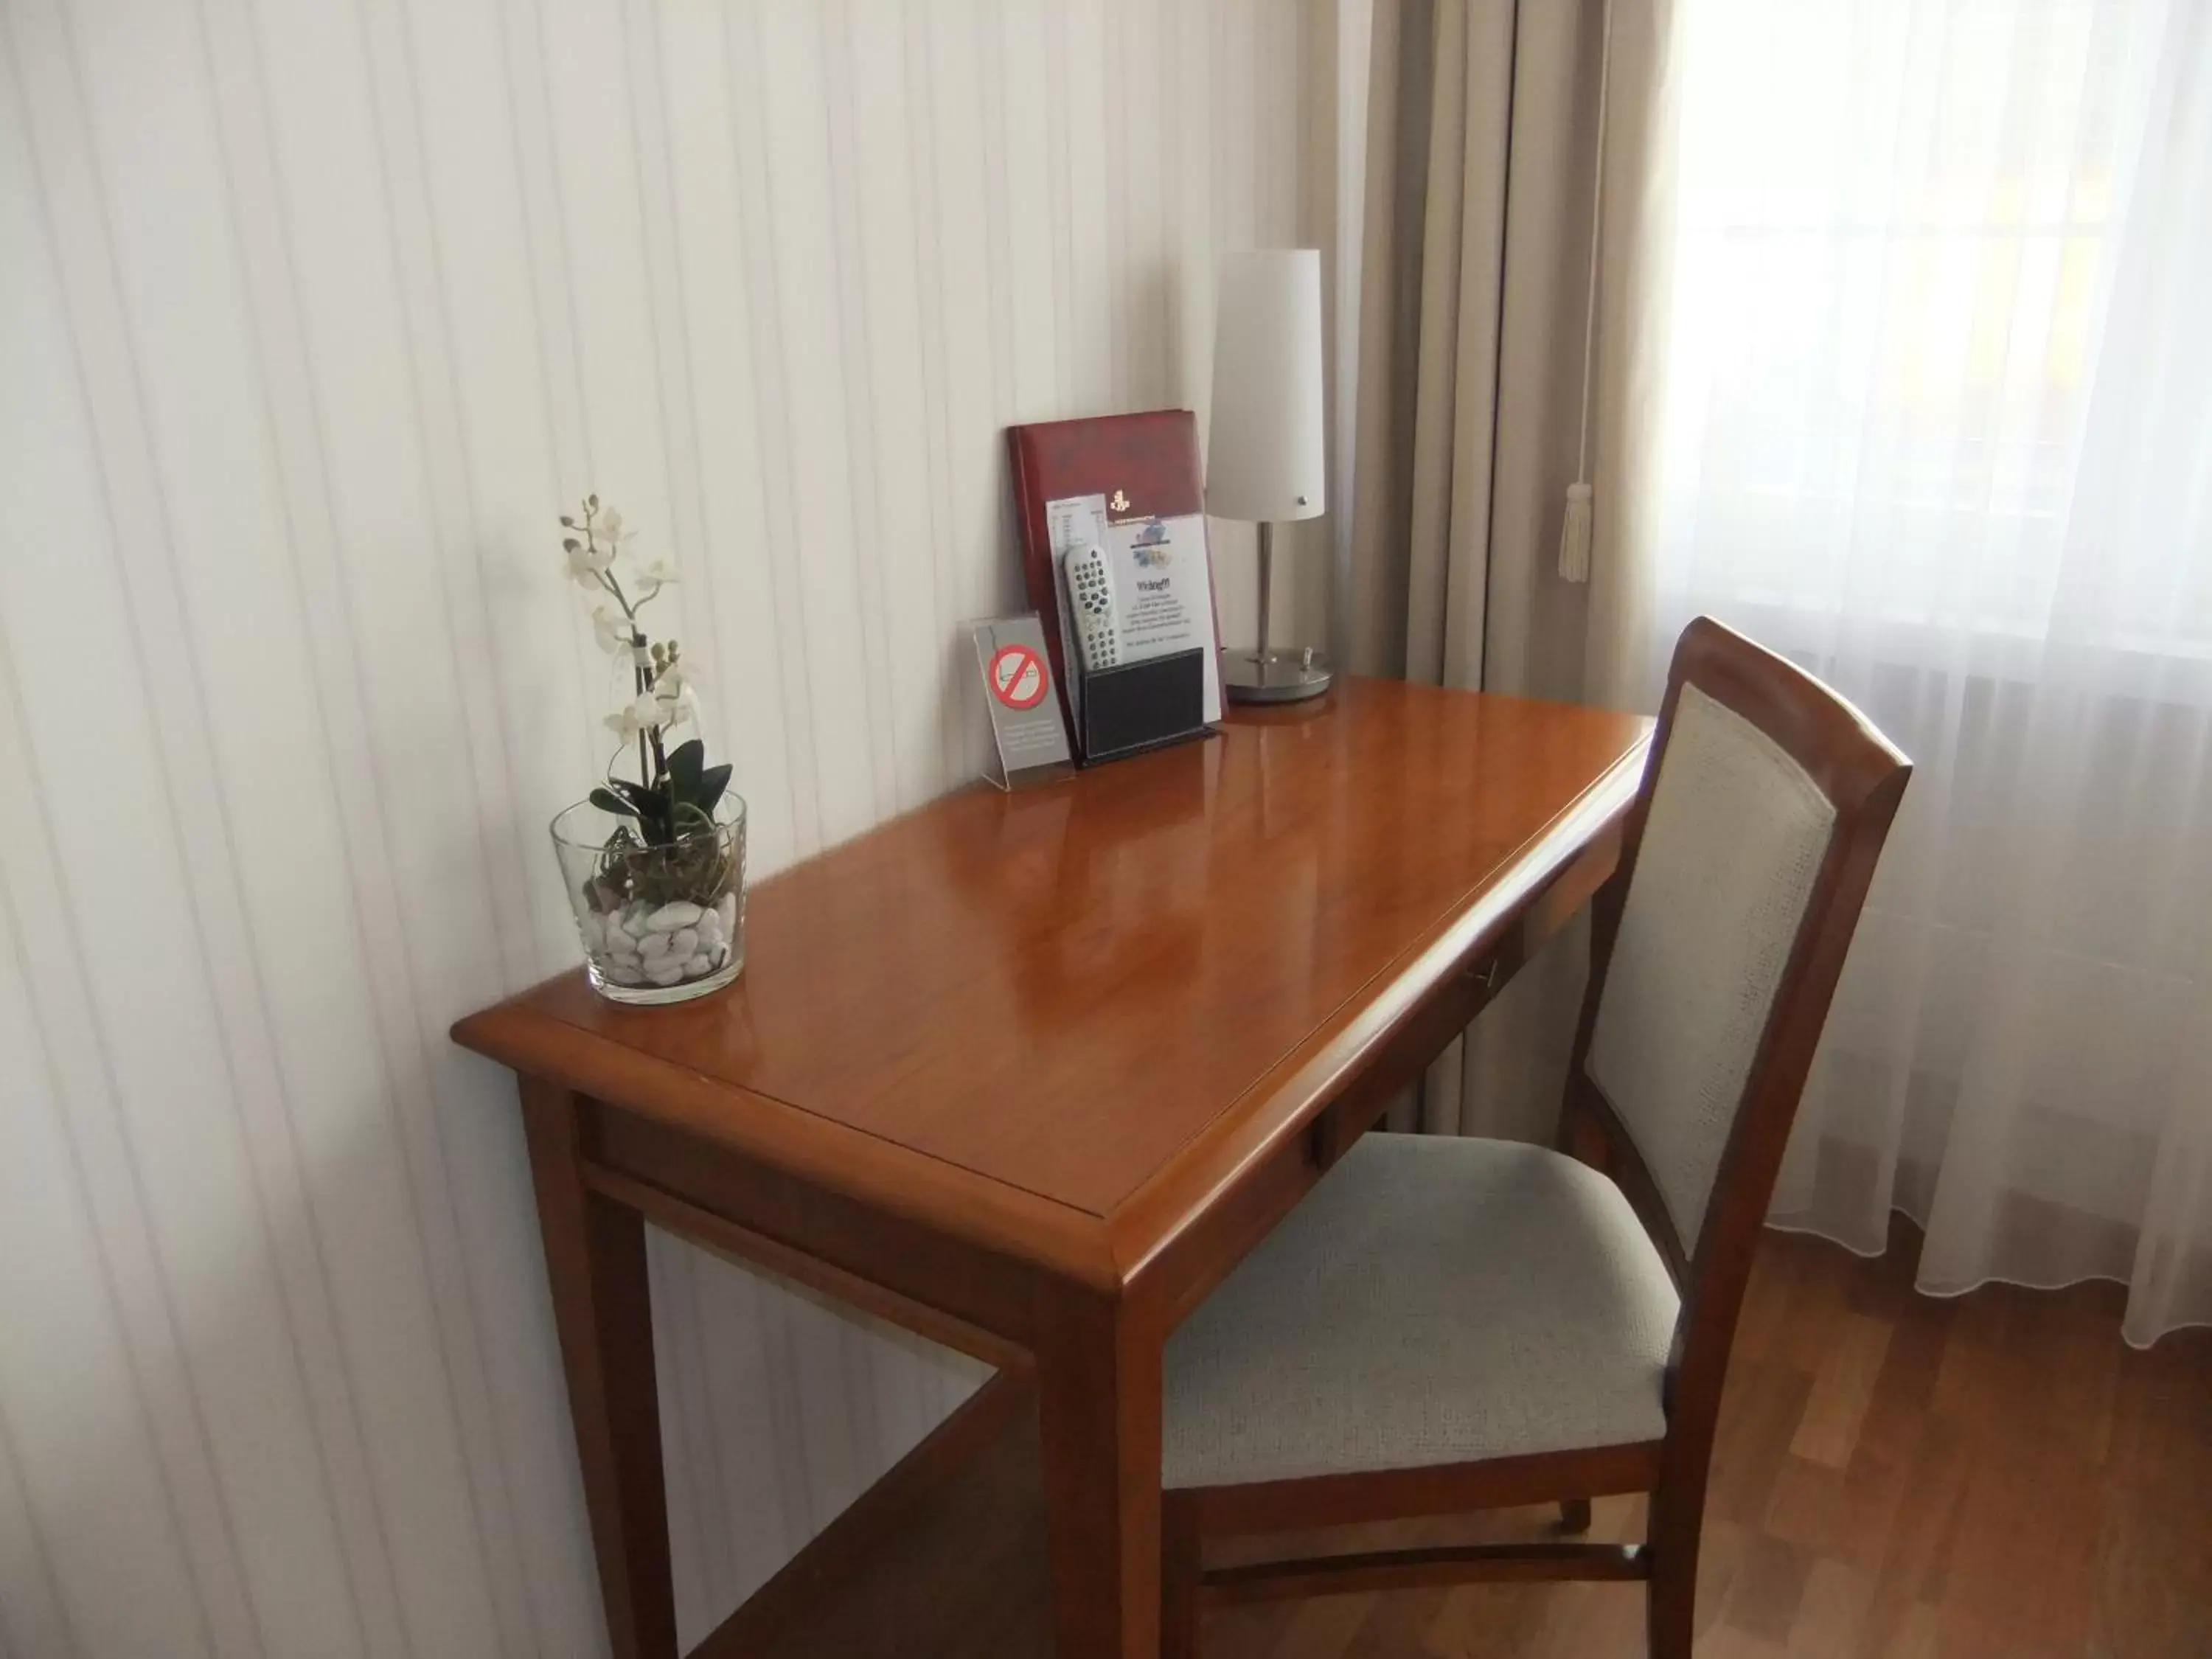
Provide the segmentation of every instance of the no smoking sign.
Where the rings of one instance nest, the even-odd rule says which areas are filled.
[[[1035,614],[973,623],[975,660],[988,693],[985,703],[993,734],[995,763],[988,775],[1002,788],[1063,774],[1073,763],[1066,728],[1047,664],[1045,636]]]
[[[1001,647],[989,660],[988,677],[993,696],[1009,708],[1022,712],[1035,708],[1045,696],[1048,683],[1043,663],[1036,653],[1027,645],[1012,644]]]

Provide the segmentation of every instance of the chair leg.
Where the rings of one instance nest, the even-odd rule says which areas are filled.
[[[1161,1518],[1162,1547],[1160,1659],[1199,1659],[1203,1560],[1196,1505],[1172,1490],[1163,1494]]]
[[[1704,1481],[1683,1482],[1692,1490],[1669,1492],[1665,1482],[1651,1496],[1648,1531],[1651,1572],[1647,1586],[1647,1624],[1649,1659],[1692,1659],[1695,1632],[1695,1601],[1703,1518]]]
[[[1647,1584],[1647,1624],[1649,1659],[1692,1659],[1694,1634],[1694,1561],[1686,1568],[1655,1556],[1652,1575]]]
[[[1592,1511],[1590,1501],[1586,1498],[1560,1499],[1559,1532],[1570,1535],[1578,1535],[1587,1533],[1592,1525]]]

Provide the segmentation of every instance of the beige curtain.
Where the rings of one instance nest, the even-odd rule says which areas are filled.
[[[1352,526],[1342,646],[1353,670],[1508,693],[1629,705],[1638,691],[1631,665],[1644,621],[1650,538],[1628,504],[1650,498],[1632,483],[1649,464],[1654,330],[1666,283],[1656,258],[1671,174],[1667,65],[1671,0],[1615,0],[1608,52],[1603,0],[1375,0],[1370,81]],[[1583,941],[1572,935],[1530,966],[1393,1115],[1394,1127],[1540,1138],[1549,1134],[1583,969]],[[1589,477],[1598,496],[1590,581],[1564,581],[1556,565],[1565,487],[1577,477],[1584,359],[1585,297],[1595,203],[1602,211]],[[1605,179],[1596,190],[1601,67],[1608,64]]]

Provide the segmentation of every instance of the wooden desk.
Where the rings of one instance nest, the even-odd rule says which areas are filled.
[[[1237,721],[1218,739],[1123,762],[1019,796],[968,789],[765,881],[750,895],[747,972],[729,992],[672,1009],[628,1009],[598,1000],[573,972],[459,1024],[455,1039],[516,1070],[613,1651],[669,1659],[676,1650],[642,1223],[797,1279],[1005,1368],[1035,1369],[1060,1659],[1141,1659],[1158,1645],[1161,1351],[1169,1333],[1612,870],[1648,723],[1603,711],[1358,680],[1318,707]]]

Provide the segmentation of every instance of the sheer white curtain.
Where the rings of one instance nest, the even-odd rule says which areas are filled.
[[[1920,766],[1860,935],[1776,1202],[1775,1221],[1879,1250],[1893,1206],[1925,1224],[1923,1288],[1952,1292],[1994,1277],[2045,1286],[2095,1275],[2127,1281],[2130,1340],[2212,1318],[2212,5],[2100,0],[1681,0],[1676,44],[1681,118],[1647,670],[1690,613],[1711,611],[1830,678],[1910,750]]]

